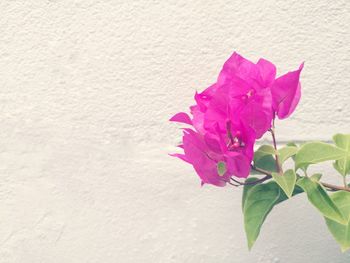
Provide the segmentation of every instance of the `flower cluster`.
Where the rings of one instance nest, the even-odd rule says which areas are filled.
[[[196,104],[190,107],[192,118],[184,112],[177,113],[169,120],[187,124],[192,127],[183,129],[183,143],[178,146],[184,150],[184,154],[172,154],[193,165],[203,184],[212,184],[218,186],[223,186],[230,180],[231,176],[246,178],[249,174],[254,153],[253,149],[255,141],[262,137],[264,133],[270,129],[274,118],[284,119],[291,115],[300,100],[301,92],[301,87],[299,79],[303,64],[297,70],[289,72],[277,78],[275,65],[265,59],[261,59],[256,63],[251,62],[235,52],[225,63],[215,83],[200,93],[196,93],[194,97]]]

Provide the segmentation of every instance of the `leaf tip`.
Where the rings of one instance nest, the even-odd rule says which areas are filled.
[[[253,241],[248,241],[248,251],[250,252],[251,251],[253,246],[255,242]]]
[[[344,253],[350,249],[350,246],[341,246],[341,252]]]

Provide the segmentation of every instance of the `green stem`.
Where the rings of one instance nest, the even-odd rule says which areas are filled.
[[[275,134],[275,129],[274,118],[273,120],[273,124],[271,129],[270,130],[272,136],[273,144],[274,148],[276,152],[275,157],[277,172],[281,174],[283,174],[282,168],[280,162],[279,163],[279,158],[277,152],[277,144]]]
[[[338,191],[341,190],[350,192],[350,188],[348,187],[346,187],[338,186],[326,183],[320,182],[323,186],[332,190]]]
[[[266,176],[262,178],[255,181],[249,182],[239,182],[235,180],[237,182],[241,185],[253,185],[264,182],[272,177],[271,172],[255,167],[252,164],[252,169],[253,169],[261,173],[266,175]],[[339,191],[341,190],[350,192],[350,188],[346,186],[346,187],[334,185],[332,184],[321,182],[320,183],[320,184],[329,189],[333,191]]]

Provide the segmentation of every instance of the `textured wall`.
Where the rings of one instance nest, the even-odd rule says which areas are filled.
[[[307,61],[302,75],[303,97],[299,108],[289,120],[278,124],[278,136],[281,140],[328,139],[337,131],[350,132],[350,55],[350,4],[349,0],[269,1],[164,1],[40,0],[13,1],[1,0],[0,8],[0,262],[60,263],[103,262],[190,262],[242,262],[253,263],[281,262],[294,263],[299,262],[336,263],[349,262],[350,254],[342,254],[329,234],[322,219],[301,196],[280,205],[270,215],[252,252],[247,252],[240,207],[241,189],[208,187],[200,188],[199,181],[190,166],[168,156],[180,138],[180,130],[166,121],[172,114],[190,105],[195,89],[201,90],[212,83],[226,58],[235,50],[253,60],[262,56],[280,65],[279,72],[296,68],[301,61]],[[328,180],[334,180],[334,172],[329,169],[320,168],[331,175]]]

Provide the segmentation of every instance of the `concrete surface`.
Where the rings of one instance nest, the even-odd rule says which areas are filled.
[[[280,205],[270,215],[252,252],[248,253],[244,234],[240,207],[241,189],[208,187],[200,188],[199,181],[191,167],[167,155],[180,139],[179,127],[166,121],[169,117],[192,103],[195,90],[202,90],[214,81],[223,63],[234,50],[253,60],[264,57],[278,64],[280,73],[297,67],[301,61],[306,61],[302,76],[303,96],[297,111],[289,120],[278,123],[277,135],[280,140],[330,139],[335,132],[350,132],[350,44],[350,4],[349,0],[277,1],[176,1],[49,0],[3,1],[0,7],[0,263],[15,263],[62,263],[167,262],[188,263],[245,262],[249,263],[288,262],[346,263],[350,261],[350,253],[341,254],[340,249],[327,231],[323,220],[302,196]],[[331,181],[338,181],[333,170],[321,167]]]

